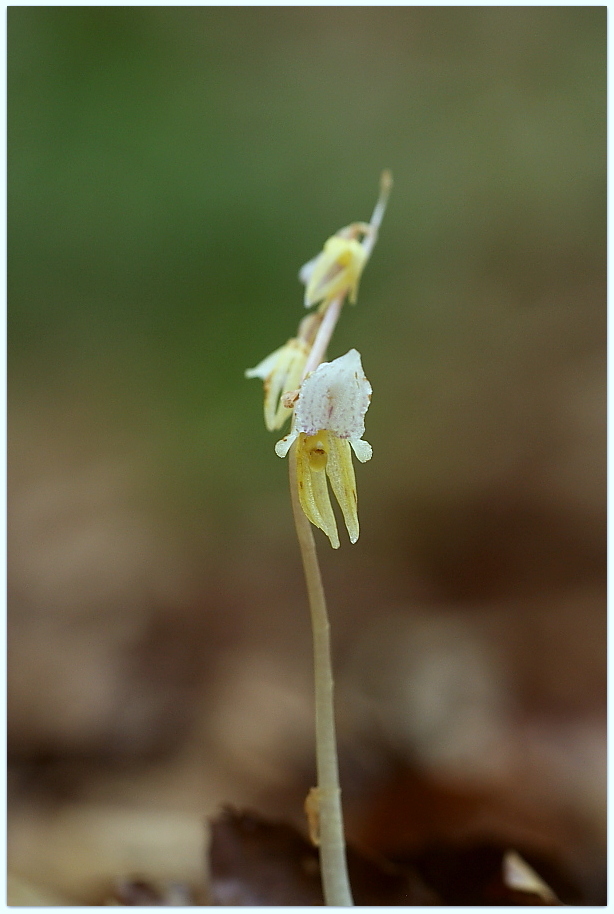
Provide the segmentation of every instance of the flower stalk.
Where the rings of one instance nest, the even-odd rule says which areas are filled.
[[[308,594],[312,626],[314,659],[317,786],[311,790],[305,802],[311,836],[319,846],[322,884],[326,906],[353,906],[347,867],[335,731],[330,626],[312,526],[320,527],[335,549],[340,543],[328,485],[338,501],[351,542],[355,544],[359,535],[356,488],[352,452],[361,463],[371,459],[372,447],[363,439],[365,414],[370,403],[371,387],[363,372],[360,354],[354,349],[331,362],[323,361],[346,297],[355,304],[361,275],[375,244],[392,184],[389,171],[382,174],[379,197],[370,223],[352,223],[328,239],[321,253],[302,267],[298,277],[305,285],[305,307],[319,306],[301,322],[296,335],[245,375],[264,380],[265,400],[264,406],[265,424],[269,430],[279,429],[292,416],[291,431],[274,446],[279,457],[289,456],[289,476],[292,507]]]
[[[330,627],[320,569],[311,525],[300,505],[296,472],[296,442],[289,453],[289,471],[292,506],[307,588],[311,617],[314,659],[317,786],[316,796],[321,876],[326,906],[352,906],[353,902],[347,869],[337,754],[334,712],[332,664],[330,640]]]

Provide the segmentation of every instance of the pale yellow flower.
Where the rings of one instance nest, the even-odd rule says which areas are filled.
[[[299,279],[306,285],[304,303],[308,308],[321,302],[323,309],[336,298],[348,295],[351,303],[355,303],[361,275],[373,249],[385,210],[392,185],[392,178],[390,172],[384,171],[381,176],[379,197],[372,215],[370,223],[356,222],[340,230],[327,240],[322,251],[314,258],[303,266],[299,273]]]
[[[351,450],[362,463],[372,458],[371,444],[361,439],[364,432],[364,417],[369,405],[372,389],[363,372],[360,354],[353,348],[345,355],[329,363],[322,363],[303,383],[294,407],[294,421],[291,433],[277,442],[275,448],[277,455],[284,458],[296,440],[297,480],[300,504],[307,518],[328,536],[333,548],[339,548],[338,532],[328,489],[328,481],[341,508],[351,542],[355,544],[359,535],[356,485]]]
[[[323,250],[312,260],[301,268],[299,277],[306,286],[304,301],[306,308],[321,302],[327,303],[340,296],[348,294],[351,303],[355,303],[357,295],[360,278],[369,256],[369,250],[365,244],[358,241],[357,236],[362,234],[366,239],[371,233],[371,227],[363,223],[357,223],[341,230],[326,241]]]
[[[269,431],[279,429],[291,415],[291,408],[286,407],[283,402],[284,394],[296,390],[300,385],[310,348],[304,341],[293,337],[284,345],[271,354],[255,367],[244,372],[247,378],[261,378],[264,382],[264,411],[265,425]]]

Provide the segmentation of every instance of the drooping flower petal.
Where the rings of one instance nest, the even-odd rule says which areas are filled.
[[[284,406],[282,399],[284,394],[299,387],[309,352],[309,348],[305,342],[296,338],[291,338],[288,342],[266,358],[253,369],[249,369],[244,373],[247,378],[263,378],[265,395],[264,404],[264,412],[265,424],[269,431],[278,430],[291,415],[291,410]]]
[[[246,369],[244,373],[245,377],[249,379],[254,378],[258,378],[265,380],[271,374],[278,362],[286,346],[282,346],[269,355],[256,366],[250,369]]]
[[[349,441],[330,435],[329,440],[329,450],[326,471],[335,496],[341,508],[351,542],[355,543],[359,536],[359,526],[357,510],[357,495],[355,477]]]
[[[298,277],[300,282],[306,285],[308,284],[312,275],[316,265],[321,256],[321,252],[302,266],[299,271]]]
[[[354,238],[347,238],[337,234],[332,236],[325,242],[323,250],[316,258],[304,265],[299,274],[299,278],[306,283],[304,302],[306,308],[323,301],[329,301],[347,293],[351,302],[355,303],[361,274],[368,258],[367,250]]]
[[[325,431],[315,436],[299,435],[296,458],[297,462],[297,483],[300,504],[307,518],[327,535],[334,549],[340,546],[336,522],[329,495],[326,472],[331,438]]]

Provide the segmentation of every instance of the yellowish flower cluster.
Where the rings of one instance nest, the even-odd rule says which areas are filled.
[[[339,537],[328,488],[329,483],[341,509],[351,542],[355,544],[359,535],[356,487],[351,450],[362,463],[372,458],[371,446],[363,440],[365,414],[368,408],[372,389],[363,372],[360,354],[354,349],[334,361],[319,364],[343,300],[347,295],[351,303],[355,303],[361,276],[373,248],[391,185],[389,173],[384,172],[380,196],[370,223],[354,223],[342,229],[327,240],[322,251],[300,269],[299,278],[305,285],[304,304],[308,308],[319,304],[318,310],[302,321],[297,335],[245,374],[249,378],[258,377],[264,381],[264,414],[266,427],[271,431],[280,429],[289,417],[293,417],[290,433],[276,443],[275,450],[283,458],[295,443],[296,449],[298,495],[302,509],[310,522],[324,531],[334,548],[339,548]],[[333,321],[325,319],[329,308]],[[326,334],[323,341],[318,337],[319,332]]]
[[[348,294],[351,304],[356,302],[359,281],[370,252],[364,243],[360,243],[355,236],[363,233],[365,239],[372,235],[371,225],[358,223],[342,229],[326,241],[322,252],[310,262],[304,265],[299,274],[299,278],[306,284],[304,303],[308,308],[321,302],[325,305],[333,299]]]

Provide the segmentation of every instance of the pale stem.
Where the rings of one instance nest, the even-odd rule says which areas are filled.
[[[306,580],[311,616],[314,652],[316,748],[321,876],[326,906],[353,906],[347,868],[335,731],[330,633],[325,597],[311,524],[304,513],[299,501],[296,466],[296,441],[289,452],[290,486],[293,512]]]
[[[380,180],[380,194],[372,215],[370,222],[371,231],[363,241],[363,247],[367,252],[369,257],[377,240],[378,231],[382,221],[386,208],[390,192],[392,188],[392,177],[390,171],[386,170],[382,172]]]
[[[345,296],[345,294],[330,302],[325,312],[321,323],[319,327],[311,350],[303,372],[303,379],[311,372],[315,370],[323,360],[331,337],[339,317]]]
[[[391,172],[385,169],[381,174],[380,183],[380,194],[372,215],[370,222],[373,229],[378,230],[384,215],[393,182]]]
[[[297,478],[295,441],[289,452],[290,487],[293,512],[306,581],[311,616],[314,652],[317,784],[321,876],[326,906],[353,906],[347,868],[335,730],[330,630],[323,586],[311,525],[300,504]],[[345,297],[345,293],[328,304],[317,329],[311,350],[303,371],[303,379],[318,367],[323,360],[330,340],[341,312]],[[369,232],[362,242],[369,256],[375,244],[392,184],[391,174],[385,170],[381,176],[379,197],[372,216]],[[307,338],[315,326],[302,321],[300,332]]]

